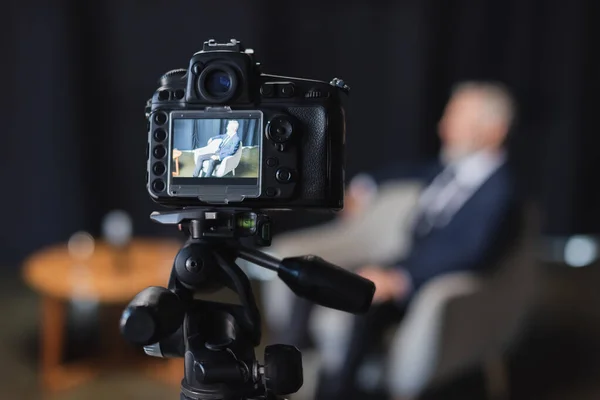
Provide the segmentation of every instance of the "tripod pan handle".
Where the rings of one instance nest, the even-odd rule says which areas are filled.
[[[319,257],[309,255],[283,259],[280,263],[278,270],[278,275],[288,286],[295,293],[300,296],[323,306],[356,314],[366,313],[370,307],[376,287],[373,282],[330,263]]]

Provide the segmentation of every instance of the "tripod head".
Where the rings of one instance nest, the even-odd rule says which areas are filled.
[[[248,277],[235,263],[237,258],[242,258],[255,264],[275,271],[294,293],[324,306],[353,313],[365,313],[370,306],[375,288],[372,282],[331,264],[315,256],[292,257],[281,260],[239,243],[240,237],[254,237],[257,245],[268,246],[271,242],[271,222],[268,216],[250,211],[185,209],[167,212],[154,212],[150,218],[159,223],[177,225],[188,235],[188,239],[175,258],[167,288],[150,286],[138,294],[123,312],[120,332],[132,343],[143,346],[146,354],[159,357],[184,357],[185,371],[181,386],[181,400],[221,400],[268,399],[297,392],[303,384],[301,353],[294,347],[285,345],[271,345],[266,347],[263,366],[256,359],[254,349],[261,342],[261,328],[260,317]],[[224,287],[231,289],[239,296],[240,306],[197,299],[199,293],[219,290]]]

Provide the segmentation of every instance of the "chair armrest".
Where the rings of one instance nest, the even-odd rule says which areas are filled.
[[[438,369],[442,356],[442,347],[445,325],[445,313],[449,304],[456,299],[477,293],[483,286],[483,282],[477,275],[467,272],[445,274],[435,278],[423,286],[412,301],[405,318],[396,333],[392,341],[388,363],[388,384],[394,394],[404,396],[417,396],[437,375]]]

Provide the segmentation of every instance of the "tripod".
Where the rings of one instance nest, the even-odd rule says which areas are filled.
[[[271,399],[297,392],[303,384],[301,353],[294,347],[286,345],[270,345],[265,348],[264,366],[257,361],[254,350],[261,340],[260,317],[248,278],[235,262],[238,257],[274,271],[296,294],[325,306],[354,313],[367,312],[375,290],[373,283],[314,256],[293,257],[279,260],[255,249],[241,245],[239,241],[240,237],[254,237],[256,244],[267,247],[271,241],[271,223],[268,216],[254,212],[220,210],[184,209],[174,211],[153,213],[151,217],[157,223],[177,225],[187,234],[188,240],[176,255],[167,288],[159,287],[147,287],[133,299],[123,313],[121,320],[121,332],[128,341],[143,346],[146,354],[159,357],[184,357],[184,370],[180,400],[224,400]],[[239,296],[240,306],[197,299],[197,293],[217,290],[223,287],[231,289]]]

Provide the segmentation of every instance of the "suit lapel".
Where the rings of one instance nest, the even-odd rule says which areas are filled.
[[[435,218],[435,221],[429,221],[427,217],[424,213],[421,212],[415,224],[415,235],[422,237],[444,228],[453,222],[458,217],[468,210],[469,204],[477,200],[477,197],[483,195],[498,177],[503,172],[506,166],[502,165],[495,171],[472,193],[468,197],[456,210],[448,210],[448,212],[443,212]]]

